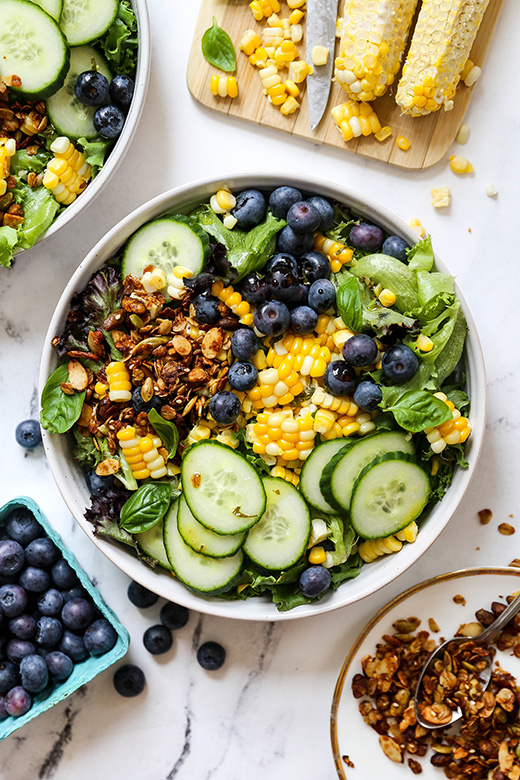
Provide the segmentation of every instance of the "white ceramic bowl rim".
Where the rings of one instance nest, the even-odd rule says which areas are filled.
[[[201,612],[242,620],[290,620],[323,613],[359,601],[391,582],[406,570],[427,550],[447,524],[463,497],[475,468],[481,449],[485,425],[486,383],[483,356],[473,318],[458,288],[457,293],[468,323],[465,355],[468,372],[467,384],[471,402],[472,435],[468,441],[467,454],[468,470],[457,469],[452,483],[441,503],[436,504],[423,525],[415,543],[404,546],[398,555],[388,556],[363,567],[358,577],[341,585],[337,591],[330,591],[319,601],[280,613],[274,604],[261,597],[234,601],[202,596],[189,590],[166,572],[153,570],[133,556],[132,552],[107,540],[95,536],[93,526],[83,517],[89,498],[81,470],[73,467],[66,436],[43,433],[44,445],[52,472],[62,496],[81,527],[107,557],[133,579],[165,598]],[[301,190],[339,200],[358,214],[381,225],[387,232],[399,234],[412,244],[417,242],[417,234],[402,220],[370,199],[342,186],[314,178],[285,174],[253,173],[216,178],[177,187],[158,196],[140,207],[118,223],[92,250],[74,273],[61,296],[50,324],[43,349],[40,370],[40,393],[48,377],[58,362],[50,343],[53,337],[62,331],[72,295],[85,287],[91,275],[113,257],[131,234],[143,224],[167,211],[189,211],[224,185],[235,191],[252,187],[267,190],[283,185],[295,186]],[[436,265],[439,271],[448,272],[442,262],[436,257]]]

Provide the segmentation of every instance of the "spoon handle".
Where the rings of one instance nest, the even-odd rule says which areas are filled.
[[[493,640],[507,624],[520,610],[520,592],[503,612],[499,615],[489,628],[484,631],[478,638],[479,640],[483,640],[487,642],[492,642]]]

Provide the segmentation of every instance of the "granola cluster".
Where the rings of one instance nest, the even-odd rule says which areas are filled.
[[[439,643],[425,630],[419,630],[420,620],[415,617],[394,622],[394,634],[384,636],[374,655],[362,658],[362,674],[355,674],[352,683],[353,696],[360,700],[359,709],[365,722],[378,733],[381,747],[387,757],[396,762],[406,763],[414,775],[422,773],[422,764],[417,760],[433,750],[430,761],[433,766],[442,768],[446,777],[455,780],[520,780],[520,726],[518,719],[520,700],[520,689],[515,678],[495,663],[489,687],[482,695],[478,674],[494,656],[495,648],[487,650],[478,646],[472,638],[492,623],[507,605],[494,601],[490,610],[481,609],[476,612],[477,623],[462,625],[458,635],[468,636],[468,640],[448,647],[443,661],[425,677],[424,706],[430,708],[431,722],[440,724],[438,729],[428,730],[417,723],[414,708],[414,696],[422,666]],[[503,630],[495,647],[520,657],[520,620],[517,615]],[[451,711],[459,705],[463,714],[456,727],[448,729],[442,726],[451,719]]]

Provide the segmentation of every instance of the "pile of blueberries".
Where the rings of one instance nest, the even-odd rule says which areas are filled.
[[[91,656],[100,656],[112,649],[117,642],[117,633],[111,624],[103,617],[87,592],[81,585],[76,574],[30,511],[24,508],[17,508],[10,513],[2,529],[0,540],[0,720],[23,715],[32,707],[32,696],[64,681],[71,675],[75,664]]]
[[[94,113],[93,124],[98,134],[104,138],[112,140],[119,136],[123,128],[126,114],[129,108],[134,93],[134,81],[127,75],[123,74],[117,75],[109,82],[107,78],[97,70],[93,69],[79,74],[74,85],[74,93],[79,102],[86,106],[98,108]]]
[[[325,254],[313,249],[315,230],[326,234],[334,225],[334,207],[325,197],[312,196],[304,200],[301,192],[293,187],[281,186],[270,193],[268,202],[260,191],[252,189],[239,193],[231,213],[237,219],[236,228],[249,231],[265,218],[268,204],[272,214],[288,223],[277,236],[277,252],[267,263],[260,274],[253,272],[245,276],[239,288],[243,299],[255,306],[253,314],[255,330],[266,336],[278,336],[288,329],[302,335],[311,333],[317,325],[319,315],[333,307],[336,301],[336,288],[329,278],[331,272],[330,261]],[[344,344],[343,359],[328,364],[324,379],[326,390],[337,397],[354,393],[354,402],[365,411],[373,411],[383,398],[380,387],[372,381],[357,382],[356,368],[369,367],[378,358],[378,348],[374,338],[359,333]],[[260,347],[253,329],[240,328],[233,333],[231,348],[236,361],[229,370],[228,380],[234,391],[246,392],[256,385],[259,372],[250,361]],[[408,245],[402,238],[394,235],[387,237],[379,226],[361,221],[350,230],[349,241],[352,246],[366,253],[382,252],[406,263]],[[399,343],[385,352],[382,363],[384,376],[396,383],[404,383],[414,375],[419,365],[413,350]],[[209,406],[211,415],[216,422],[226,425],[234,423],[240,411],[240,401],[233,391],[221,391],[213,396]],[[203,292],[193,300],[196,319],[205,324],[214,324],[220,319],[219,300]]]

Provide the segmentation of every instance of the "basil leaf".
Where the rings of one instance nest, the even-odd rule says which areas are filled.
[[[384,393],[386,388],[383,391],[384,397],[382,407],[385,411],[392,412],[398,424],[404,429],[416,433],[428,428],[437,426],[451,419],[452,415],[450,408],[440,399],[436,398],[433,394],[423,390],[414,390],[405,392],[396,401]],[[391,405],[386,405],[389,400]]]
[[[337,309],[345,325],[356,333],[358,333],[362,330],[363,320],[363,313],[359,288],[359,284],[357,278],[349,274],[342,282],[337,291]]]
[[[177,427],[173,422],[166,420],[153,408],[148,414],[148,419],[157,434],[161,439],[164,447],[168,450],[168,458],[172,458],[176,453],[179,441],[179,435]]]
[[[65,394],[61,388],[61,382],[69,382],[69,374],[67,364],[62,364],[54,371],[48,379],[42,392],[40,422],[43,427],[51,433],[66,433],[78,419],[81,413],[86,391],[75,392],[71,395]]]
[[[121,509],[120,526],[131,533],[140,533],[152,527],[162,519],[168,509],[172,493],[172,484],[164,482],[144,483],[126,502]]]
[[[203,56],[212,65],[226,72],[232,72],[236,70],[236,56],[232,41],[228,34],[221,28],[217,24],[216,19],[214,16],[212,26],[205,31],[202,38],[201,44]]]

